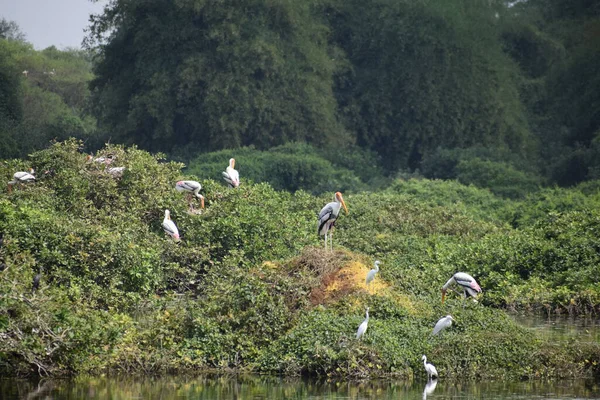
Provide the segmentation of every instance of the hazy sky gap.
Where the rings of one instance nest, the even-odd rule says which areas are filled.
[[[40,50],[53,45],[60,49],[71,47],[80,48],[82,41],[86,34],[83,30],[89,26],[89,15],[100,13],[108,0],[103,0],[97,3],[93,3],[88,0],[0,0],[0,17],[16,22],[26,36],[26,40],[34,45],[35,49]]]

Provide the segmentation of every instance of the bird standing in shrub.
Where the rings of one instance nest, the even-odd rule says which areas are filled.
[[[357,331],[356,338],[356,339],[360,339],[366,333],[368,325],[369,317],[369,307],[367,307],[366,310],[366,316],[365,320],[361,323]]]
[[[189,206],[192,211],[194,210],[191,200],[192,196],[194,196],[200,199],[201,207],[204,210],[204,196],[198,193],[202,187],[200,183],[196,181],[178,181],[175,188],[179,192],[186,192]]]
[[[239,175],[238,171],[234,169],[235,164],[235,160],[236,159],[232,158],[229,161],[229,165],[226,169],[226,171],[222,172],[224,180],[228,183],[229,187],[230,187],[234,188],[239,187],[240,183],[239,179]]]
[[[162,226],[166,234],[167,234],[173,238],[175,242],[179,242],[180,238],[178,229],[175,224],[171,219],[170,216],[170,212],[169,210],[165,210],[165,216],[162,223]]]
[[[337,191],[334,196],[334,201],[327,204],[323,207],[319,214],[318,219],[318,233],[325,236],[325,248],[327,248],[327,241],[328,235],[330,240],[331,249],[333,249],[332,240],[332,231],[336,220],[339,214],[342,205],[348,215],[348,211],[341,193]]]
[[[378,260],[376,260],[374,264],[375,268],[370,270],[367,275],[366,280],[366,284],[368,285],[374,280],[375,276],[379,271],[379,267],[380,261]]]
[[[442,288],[442,305],[444,302],[447,290],[449,286],[455,283],[459,285],[463,290],[465,299],[469,296],[475,298],[482,290],[480,286],[472,276],[466,273],[458,272],[453,275],[446,283]]]
[[[434,336],[438,334],[442,330],[451,326],[453,321],[454,321],[453,317],[451,315],[447,315],[447,316],[440,319],[439,319],[434,328],[432,334]]]
[[[422,358],[424,365],[426,371],[428,375],[428,380],[431,380],[438,377],[438,374],[436,369],[435,366],[430,363],[427,363],[427,359],[426,355],[423,355]]]
[[[34,170],[32,167],[28,172],[16,172],[13,176],[13,180],[9,181],[8,184],[8,192],[11,193],[12,191],[12,186],[17,183],[26,183],[35,181]]]

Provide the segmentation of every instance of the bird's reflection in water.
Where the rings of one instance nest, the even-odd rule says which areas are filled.
[[[423,393],[423,400],[425,400],[427,399],[427,395],[431,395],[434,391],[438,382],[437,379],[433,379],[429,380],[424,388]]]

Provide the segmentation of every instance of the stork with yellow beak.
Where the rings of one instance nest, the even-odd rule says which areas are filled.
[[[466,273],[461,272],[457,272],[450,278],[442,288],[442,304],[444,302],[447,290],[449,286],[455,283],[459,285],[464,292],[464,296],[465,300],[469,295],[475,299],[478,293],[479,293],[483,290],[472,276]]]
[[[235,165],[235,160],[236,159],[232,158],[229,161],[229,165],[224,172],[222,172],[223,177],[230,187],[234,188],[239,187],[240,183],[239,179],[239,175],[238,171],[234,169]]]
[[[332,234],[334,225],[339,213],[342,206],[345,210],[346,214],[348,214],[348,211],[341,193],[337,191],[334,196],[334,201],[327,204],[323,207],[319,214],[318,219],[318,233],[325,236],[325,248],[327,248],[327,241],[328,235],[330,240],[331,249],[333,249],[332,240]]]
[[[175,187],[178,192],[186,192],[188,199],[188,204],[193,212],[193,207],[191,203],[191,196],[196,196],[199,200],[200,198],[201,208],[204,209],[204,196],[198,193],[202,187],[200,183],[196,181],[190,181],[188,180],[184,181],[178,181]]]

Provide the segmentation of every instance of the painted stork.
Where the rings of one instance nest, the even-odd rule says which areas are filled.
[[[451,326],[453,321],[454,321],[453,317],[450,315],[445,316],[447,317],[443,317],[437,321],[432,333],[433,336],[437,335],[439,332]]]
[[[27,183],[35,181],[34,170],[35,169],[31,168],[30,167],[29,172],[16,172],[13,176],[13,180],[9,181],[8,184],[8,192],[11,193],[12,191],[12,186],[17,183]]]
[[[188,204],[193,211],[193,207],[191,204],[191,197],[192,195],[200,199],[201,207],[203,210],[204,206],[204,196],[198,193],[202,187],[200,183],[196,181],[178,181],[175,187],[178,192],[186,192],[188,199]]]
[[[348,211],[341,193],[337,191],[334,196],[334,201],[327,204],[323,207],[319,214],[318,219],[318,233],[325,236],[325,248],[327,248],[327,239],[329,234],[330,239],[331,249],[333,248],[332,241],[332,233],[329,232],[333,227],[338,216],[342,205],[345,210],[346,214],[348,214]]]
[[[422,358],[424,365],[426,371],[428,375],[428,380],[431,380],[438,377],[438,374],[436,369],[435,366],[430,363],[427,363],[427,359],[426,355],[423,355]]]
[[[359,339],[363,337],[367,330],[369,318],[369,307],[367,307],[366,310],[366,316],[365,320],[361,323],[357,331],[356,338],[357,339]]]
[[[223,177],[226,182],[228,183],[229,187],[234,188],[239,187],[240,183],[239,179],[239,175],[238,171],[234,169],[235,164],[235,160],[236,159],[232,158],[229,161],[229,165],[226,169],[226,171],[222,172]]]
[[[458,272],[453,275],[446,283],[442,288],[442,304],[444,302],[447,290],[449,286],[455,283],[459,285],[463,290],[465,299],[469,296],[475,298],[482,290],[480,286],[472,276],[466,273]]]
[[[379,268],[380,262],[378,259],[374,264],[375,268],[370,270],[367,275],[366,279],[366,283],[367,285],[374,280],[375,276],[379,271]]]
[[[167,234],[172,237],[175,242],[179,242],[180,241],[180,237],[178,229],[174,222],[171,219],[169,210],[165,210],[165,216],[162,223],[162,226],[166,234]]]

